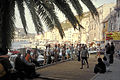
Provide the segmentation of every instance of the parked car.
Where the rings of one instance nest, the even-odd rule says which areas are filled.
[[[105,53],[105,49],[101,49],[100,52],[100,54],[104,54]]]
[[[98,52],[95,50],[91,50],[87,52],[90,54],[96,54]]]

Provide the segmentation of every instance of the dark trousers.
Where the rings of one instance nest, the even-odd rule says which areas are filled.
[[[52,56],[48,56],[48,59],[47,64],[51,64],[51,60],[52,62],[51,57]]]
[[[36,66],[38,67],[39,66],[39,62],[38,64],[37,60],[33,59],[32,61],[35,65]]]
[[[109,58],[110,56],[109,60],[110,58],[109,63],[112,64],[113,62],[113,54],[110,54]]]
[[[80,61],[80,51],[78,51],[78,61]]]
[[[82,65],[84,65],[84,62],[85,60],[88,66],[88,62],[87,57],[82,57]]]

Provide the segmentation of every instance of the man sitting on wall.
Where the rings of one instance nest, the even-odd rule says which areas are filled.
[[[36,74],[35,69],[35,65],[34,64],[27,61],[26,60],[24,54],[22,57],[21,54],[18,54],[17,58],[16,56],[15,64],[15,68],[18,72],[22,72],[22,71],[27,75],[25,76],[32,78],[40,76],[38,75],[40,74]]]

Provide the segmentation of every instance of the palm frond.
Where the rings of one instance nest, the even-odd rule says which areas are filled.
[[[43,26],[37,13],[36,8],[35,2],[32,0],[25,0],[25,2],[27,6],[30,11],[34,25],[35,25],[35,28],[38,34],[39,34],[39,32],[43,33],[44,29],[43,31]]]
[[[16,1],[20,15],[23,26],[26,34],[27,34],[27,29],[26,31],[27,27],[25,15],[24,9],[23,0],[16,0]]]
[[[51,3],[50,2],[47,2],[47,3],[44,2],[43,6],[44,6],[44,7],[48,12],[49,13],[50,17],[54,23],[56,28],[57,28],[60,34],[60,35],[63,38],[63,36],[65,35],[64,32],[60,23],[60,22],[57,16],[56,15],[55,13],[54,5]],[[52,6],[50,7],[50,6]],[[49,6],[48,6],[49,5]],[[52,7],[52,8],[51,8]]]
[[[65,16],[70,22],[74,28],[75,29],[77,29],[76,25],[77,25],[81,28],[83,28],[79,23],[75,16],[74,15],[71,9],[70,8],[69,4],[65,1],[67,0],[53,0],[54,3]]]
[[[83,12],[83,11],[82,7],[79,1],[77,0],[70,0],[70,1],[72,5],[75,9],[77,13],[79,16],[79,17],[82,16]]]
[[[88,8],[90,11],[94,19],[94,16],[99,16],[97,9],[96,9],[91,0],[81,0]]]
[[[38,5],[37,3],[38,8],[38,12],[40,16],[46,25],[49,29],[53,29],[54,28],[54,24],[53,24],[52,20],[51,20],[47,10],[45,8],[44,4],[40,2],[39,3]]]

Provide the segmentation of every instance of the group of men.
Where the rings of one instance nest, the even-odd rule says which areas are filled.
[[[113,60],[113,56],[115,48],[115,47],[112,41],[110,46],[110,43],[107,43],[106,47],[105,45],[106,55],[106,56],[110,64],[112,64],[114,59]]]

